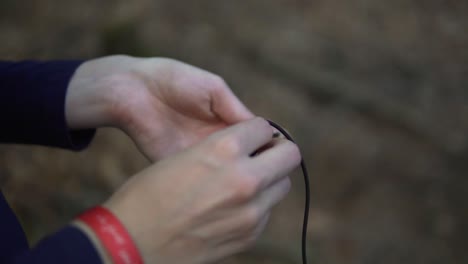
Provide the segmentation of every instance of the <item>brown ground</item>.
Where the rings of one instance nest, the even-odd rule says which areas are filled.
[[[143,56],[167,56],[183,60],[223,75],[233,89],[252,110],[285,126],[297,138],[311,172],[311,187],[313,191],[309,236],[310,263],[411,264],[468,263],[465,249],[468,245],[468,213],[465,195],[468,189],[468,1],[409,0],[376,1],[358,0],[290,0],[210,1],[144,0],[128,1],[54,0],[28,1],[2,0],[0,4],[0,59],[19,59],[90,58],[107,54],[122,53]],[[21,218],[32,242],[64,224],[83,209],[103,200],[131,174],[146,166],[147,162],[135,149],[130,140],[118,131],[102,129],[88,150],[79,154],[39,147],[1,146],[0,172],[3,189]],[[299,263],[300,233],[303,202],[303,181],[297,172],[292,193],[276,210],[266,233],[250,252],[230,259],[224,263]]]

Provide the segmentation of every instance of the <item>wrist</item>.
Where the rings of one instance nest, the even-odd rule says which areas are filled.
[[[121,105],[122,98],[126,96],[123,91],[123,86],[129,86],[133,78],[131,72],[136,61],[141,59],[120,55],[116,55],[87,61],[80,65],[71,79],[68,87],[65,105],[65,114],[68,127],[72,130],[95,128],[107,126],[120,127],[123,121]]]
[[[92,242],[104,263],[125,264],[142,264],[143,262],[140,253],[133,240],[126,228],[116,216],[108,209],[102,206],[97,206],[91,209],[78,216],[74,223],[74,225],[87,234],[91,242]]]

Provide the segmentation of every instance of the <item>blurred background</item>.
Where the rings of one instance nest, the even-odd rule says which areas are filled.
[[[185,61],[223,76],[238,96],[257,114],[277,121],[292,133],[301,147],[311,174],[312,203],[308,234],[310,263],[330,264],[439,263],[468,263],[468,208],[465,196],[468,192],[468,1],[452,0],[313,0],[186,1],[168,0],[101,1],[81,0],[0,0],[0,56],[1,60],[90,58],[119,53],[141,56],[165,56]],[[32,243],[67,223],[77,213],[105,199],[130,175],[149,164],[124,134],[112,129],[100,129],[90,148],[80,153],[29,146],[0,146],[0,184],[21,220]],[[252,250],[222,263],[300,263],[300,236],[304,198],[302,174],[294,173],[292,193],[275,210],[266,232]]]

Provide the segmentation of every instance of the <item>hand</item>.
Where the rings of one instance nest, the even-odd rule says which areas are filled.
[[[290,187],[290,181],[287,176],[300,162],[301,158],[298,148],[294,143],[283,139],[272,140],[273,130],[266,121],[259,117],[216,132],[204,140],[182,152],[162,160],[133,177],[103,205],[108,208],[120,219],[135,241],[144,259],[144,263],[161,263],[188,264],[211,263],[241,251],[252,245],[264,229],[271,209],[286,195]],[[259,149],[264,150],[252,158],[250,154]]]
[[[211,73],[174,60],[162,58],[152,58],[146,59],[123,56],[111,56],[86,62],[78,68],[70,83],[67,95],[66,106],[66,116],[68,124],[71,129],[79,129],[112,126],[122,129],[135,141],[139,149],[153,161],[160,159],[192,145],[214,132],[233,124],[253,118],[253,114],[240,102],[221,78]]]

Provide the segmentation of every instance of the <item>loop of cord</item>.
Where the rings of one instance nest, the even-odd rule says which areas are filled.
[[[310,201],[310,193],[309,178],[307,168],[303,158],[301,161],[301,168],[303,173],[305,186],[305,205],[303,222],[302,233],[302,260],[303,264],[307,264],[307,245],[306,247],[307,239],[307,229],[309,213]],[[289,140],[295,143],[291,136],[280,126],[272,121],[267,120],[271,126],[275,128]]]

